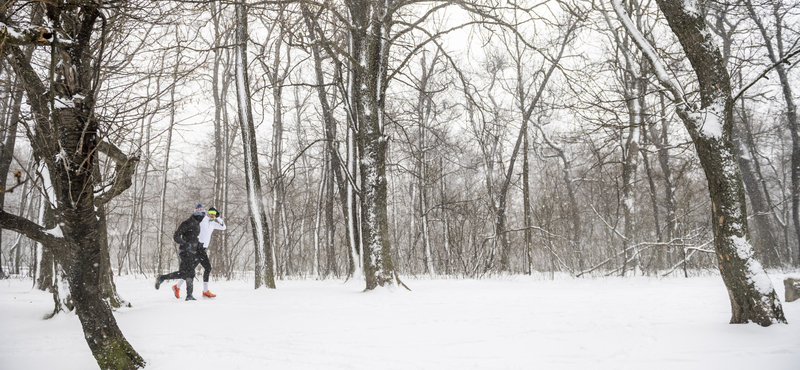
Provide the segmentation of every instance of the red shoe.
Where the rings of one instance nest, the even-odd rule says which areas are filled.
[[[180,297],[180,288],[177,287],[177,285],[173,285],[172,289],[174,292],[175,297],[179,299]]]
[[[209,291],[206,291],[202,293],[203,297],[212,298],[216,297],[217,296]]]

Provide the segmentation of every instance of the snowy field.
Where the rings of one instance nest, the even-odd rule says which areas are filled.
[[[729,325],[730,307],[724,285],[718,276],[667,279],[627,278],[541,280],[517,276],[503,279],[473,280],[405,280],[413,291],[385,290],[363,293],[363,282],[319,281],[278,281],[278,290],[253,290],[251,282],[212,282],[211,289],[219,297],[189,302],[173,298],[169,281],[156,292],[151,278],[123,277],[116,280],[120,294],[134,305],[117,311],[115,316],[124,334],[152,370],[310,369],[460,369],[648,369],[745,369],[800,370],[800,301],[783,304],[789,325]],[[0,370],[89,369],[98,368],[85,342],[77,316],[64,313],[49,321],[41,318],[52,309],[52,296],[31,288],[31,281],[0,280]],[[782,274],[772,274],[773,283],[783,300]]]

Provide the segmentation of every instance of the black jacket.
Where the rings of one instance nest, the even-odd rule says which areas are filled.
[[[198,238],[200,231],[200,222],[204,216],[190,216],[187,220],[183,221],[175,232],[173,238],[176,243],[180,245],[179,252],[189,251],[193,253],[199,248],[199,242]]]

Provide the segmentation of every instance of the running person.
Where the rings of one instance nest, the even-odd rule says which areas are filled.
[[[204,268],[203,281],[204,286],[203,291],[203,297],[210,298],[216,297],[216,295],[210,292],[208,286],[210,274],[212,267],[207,252],[213,230],[225,230],[226,226],[218,211],[214,207],[210,207],[207,214],[200,222],[200,233],[198,237],[200,244],[197,255],[195,266],[199,263]],[[173,290],[176,298],[180,298],[180,290],[185,280],[179,280],[177,284],[173,285]]]
[[[186,300],[197,300],[192,296],[193,288],[193,281],[198,260],[197,256],[201,247],[198,237],[201,231],[200,224],[205,215],[205,210],[201,204],[197,204],[195,211],[187,220],[183,221],[175,232],[173,238],[175,242],[179,244],[179,249],[180,265],[179,270],[165,275],[158,275],[156,279],[155,288],[159,290],[161,283],[165,280],[169,280],[179,278],[185,280],[187,285],[187,293]],[[175,290],[176,297],[179,297],[177,290]],[[177,288],[173,287],[173,291]]]

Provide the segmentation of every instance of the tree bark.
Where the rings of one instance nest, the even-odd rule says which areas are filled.
[[[349,28],[351,62],[349,87],[351,116],[357,121],[360,159],[361,196],[361,228],[364,253],[364,271],[366,283],[366,290],[372,290],[380,286],[387,286],[399,283],[392,260],[388,226],[386,160],[388,141],[384,131],[384,112],[388,67],[389,44],[385,41],[390,35],[392,22],[390,2],[364,0],[348,2],[352,24]]]

